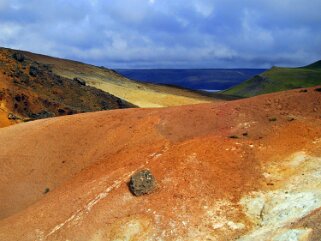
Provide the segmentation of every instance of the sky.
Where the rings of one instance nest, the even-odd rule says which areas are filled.
[[[281,66],[301,66],[321,59],[321,0],[116,0],[0,0],[0,46],[30,51],[58,57],[72,59],[110,68],[268,68],[274,65]]]

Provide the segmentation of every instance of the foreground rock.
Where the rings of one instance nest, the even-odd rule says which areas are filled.
[[[154,177],[150,171],[148,170],[142,170],[137,172],[132,176],[131,176],[129,184],[130,191],[136,196],[140,196],[151,193],[155,188],[156,186],[156,182]]]

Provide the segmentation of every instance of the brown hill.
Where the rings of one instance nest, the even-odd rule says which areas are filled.
[[[0,127],[6,126],[23,121],[55,116],[66,115],[77,113],[120,108],[133,107],[134,106],[112,95],[92,87],[87,86],[79,79],[74,80],[59,76],[54,74],[50,66],[37,62],[19,52],[7,49],[0,49]]]
[[[311,88],[304,90],[294,90],[229,102],[155,109],[132,109],[90,113],[40,120],[0,129],[0,240],[77,240],[81,241],[118,240],[291,240],[320,240],[321,204],[321,113],[320,109],[321,97],[320,89]],[[138,197],[130,193],[127,184],[131,175],[141,169],[149,169],[156,178],[157,188],[150,194]]]
[[[212,97],[207,94],[171,86],[159,85],[144,83],[128,79],[113,70],[102,67],[86,64],[70,60],[51,57],[43,55],[22,51],[23,54],[36,61],[43,64],[49,65],[54,73],[60,76],[72,79],[76,77],[80,77],[86,81],[88,85],[98,88],[133,104],[139,107],[161,107],[176,106],[212,102],[218,102],[231,99],[228,95],[222,94],[218,94]]]

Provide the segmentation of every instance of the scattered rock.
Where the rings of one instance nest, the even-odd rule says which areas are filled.
[[[60,115],[64,115],[66,111],[64,109],[60,109],[59,107],[58,112]]]
[[[71,110],[67,110],[67,115],[70,115],[78,113],[76,112],[78,111]],[[79,113],[85,113],[83,112],[85,111],[81,112]]]
[[[23,62],[25,59],[24,55],[18,52],[15,52],[12,56],[14,59],[20,62]]]
[[[17,95],[14,97],[15,101],[20,102],[20,101],[24,101],[26,98],[27,97],[23,94],[19,95]]]
[[[51,190],[48,188],[46,188],[43,193],[45,194],[49,192]]]
[[[321,92],[321,86],[320,88],[316,88],[315,91],[320,92]]]
[[[23,75],[23,73],[19,68],[15,68],[15,70],[13,72],[13,76],[18,78],[19,77],[22,75]]]
[[[64,85],[62,77],[58,75],[53,75],[53,81],[58,85],[63,86]]]
[[[9,113],[8,115],[8,119],[11,120],[16,120],[21,119],[12,113]]]
[[[50,70],[51,66],[48,64],[43,64],[42,67],[47,70]]]
[[[73,80],[77,82],[79,84],[85,86],[86,85],[86,81],[78,77],[75,77]]]
[[[108,102],[105,101],[101,101],[100,103],[102,107],[103,110],[108,110],[109,109],[109,105]]]
[[[230,137],[229,135],[229,138],[234,139],[238,139],[239,137],[235,135],[231,135]]]
[[[151,193],[155,188],[156,186],[156,182],[154,177],[150,171],[148,170],[141,170],[132,175],[130,179],[129,185],[128,185],[130,190],[135,196],[139,196]]]
[[[294,121],[296,119],[295,116],[290,115],[289,116],[288,115],[286,119],[288,120],[286,121]]]
[[[242,135],[246,137],[247,135],[248,137],[248,133],[246,132],[242,134]]]
[[[270,122],[274,122],[278,120],[277,119],[276,117],[270,117],[269,120]]]
[[[44,110],[44,111],[37,113],[33,113],[29,115],[30,118],[35,119],[40,119],[47,118],[55,116],[54,113],[49,112]]]
[[[36,77],[38,73],[38,69],[37,66],[33,65],[30,66],[29,74],[34,77]]]
[[[305,93],[309,91],[306,89],[302,89],[298,92]]]
[[[27,84],[29,84],[29,76],[25,74],[22,74],[20,77],[20,83]]]

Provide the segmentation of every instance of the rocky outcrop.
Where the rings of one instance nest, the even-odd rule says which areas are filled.
[[[37,66],[33,64],[33,65],[30,66],[29,73],[32,77],[36,77],[39,71]]]
[[[76,81],[71,79],[65,78],[52,72],[52,66],[48,64],[43,64],[29,57],[28,58],[20,52],[7,49],[0,49],[0,81],[1,103],[4,107],[6,118],[0,120],[0,128],[9,124],[15,124],[27,120],[39,119],[57,116],[67,115],[85,112],[134,107],[133,105],[103,91],[89,86],[80,78],[76,78]],[[15,113],[21,119],[13,119],[9,113]]]
[[[20,62],[23,62],[25,60],[25,56],[23,54],[19,52],[15,52],[12,56],[14,59]]]
[[[77,77],[76,76],[73,80],[77,82],[79,84],[85,86],[86,85],[86,81],[81,78]]]

